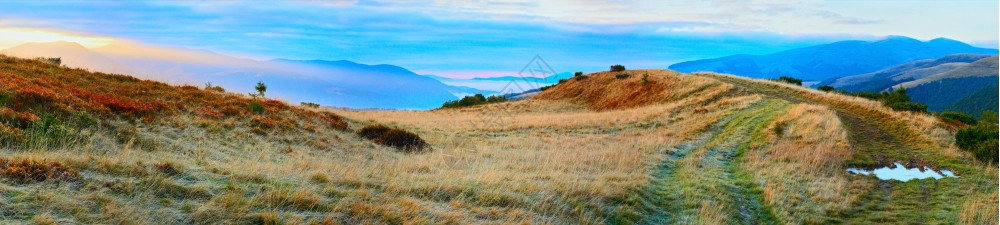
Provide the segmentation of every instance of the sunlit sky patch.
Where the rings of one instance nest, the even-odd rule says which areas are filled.
[[[282,58],[301,59],[350,60],[370,64],[395,64],[415,71],[457,77],[502,75],[505,71],[516,72],[535,55],[541,55],[556,71],[595,71],[619,63],[634,68],[663,68],[680,61],[736,54],[763,54],[787,49],[850,39],[875,40],[888,35],[902,35],[924,40],[945,37],[984,47],[997,48],[998,21],[998,1],[736,1],[730,0],[636,1],[583,0],[520,1],[437,1],[162,1],[142,2],[120,1],[16,1],[0,4],[0,49],[24,42],[64,40],[77,42],[90,47],[118,39],[168,46],[202,49],[243,57],[262,59]]]

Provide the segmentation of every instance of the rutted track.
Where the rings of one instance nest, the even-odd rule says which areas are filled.
[[[750,141],[778,116],[786,112],[790,104],[781,100],[768,99],[757,103],[750,107],[736,112],[717,122],[697,138],[682,144],[678,147],[667,151],[665,158],[654,175],[651,187],[643,194],[647,197],[664,198],[655,202],[655,211],[642,222],[649,224],[703,224],[726,223],[751,224],[769,224],[776,223],[772,214],[762,202],[762,196],[746,175],[739,168],[740,157]]]

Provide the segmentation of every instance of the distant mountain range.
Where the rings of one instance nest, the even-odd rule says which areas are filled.
[[[401,67],[390,65],[366,65],[348,61],[298,60],[279,59],[267,61],[242,59],[205,51],[176,48],[169,48],[124,42],[117,42],[103,47],[88,49],[76,43],[68,42],[52,42],[48,43],[28,43],[0,51],[4,55],[28,58],[41,57],[61,57],[63,65],[95,71],[131,75],[139,78],[156,80],[170,83],[200,85],[208,82],[236,92],[251,92],[256,81],[264,81],[269,87],[268,96],[291,101],[308,101],[328,106],[360,108],[427,109],[440,107],[443,102],[456,99],[470,93],[489,92],[467,87],[449,86],[437,80],[418,75]]]
[[[884,69],[888,67],[918,60],[937,59],[948,55],[964,53],[979,54],[997,54],[998,50],[974,47],[964,43],[950,39],[940,38],[924,42],[911,38],[899,36],[890,36],[882,40],[876,41],[842,41],[829,44],[793,49],[765,55],[735,55],[718,58],[683,62],[671,65],[669,69],[685,73],[704,71],[726,73],[755,78],[776,78],[780,76],[790,76],[805,80],[820,81],[838,77],[869,73]]]
[[[954,111],[963,112],[978,117],[982,111],[991,109],[996,111],[998,107],[997,102],[998,95],[997,85],[1000,80],[998,76],[998,64],[1000,60],[997,55],[958,54],[930,60],[918,60],[894,66],[875,72],[829,79],[818,84],[831,86],[837,89],[852,92],[866,91],[871,92],[879,92],[906,87],[908,96],[914,101],[926,104],[929,111]]]

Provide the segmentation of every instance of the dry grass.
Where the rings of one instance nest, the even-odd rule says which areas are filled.
[[[774,121],[768,128],[768,145],[748,151],[743,166],[754,176],[761,180],[765,203],[771,205],[776,217],[782,222],[787,224],[824,223],[828,217],[834,217],[846,210],[857,200],[858,193],[850,193],[852,181],[848,179],[844,166],[851,160],[852,154],[848,146],[847,134],[840,122],[833,111],[823,106],[800,104],[788,110],[786,115]],[[861,184],[859,179],[852,182]]]
[[[710,78],[682,75],[662,70],[628,71],[633,76],[619,80],[609,73],[593,74],[586,80],[572,80],[546,91],[537,99],[432,111],[369,111],[324,109],[317,111],[271,103],[266,114],[253,119],[223,105],[204,107],[190,105],[176,106],[171,113],[157,114],[148,121],[129,121],[113,116],[101,117],[102,126],[84,129],[87,136],[72,146],[8,146],[0,152],[0,157],[61,163],[79,173],[79,178],[68,182],[52,180],[27,183],[0,183],[0,218],[41,223],[128,224],[223,224],[508,224],[519,223],[564,224],[600,224],[618,221],[644,213],[635,193],[651,186],[651,177],[671,148],[708,130],[712,124],[737,112],[745,114],[745,123],[762,123],[744,109],[761,102],[776,102],[753,95],[739,96],[731,90],[733,86]],[[766,137],[747,152],[744,166],[753,177],[773,183],[764,190],[767,204],[777,208],[798,200],[798,204],[775,214],[786,223],[808,223],[820,218],[800,214],[830,215],[855,201],[843,186],[855,184],[843,179],[842,168],[851,153],[844,151],[843,130],[837,120],[822,120],[831,117],[829,108],[799,104],[777,120],[786,125],[783,135]],[[350,130],[372,124],[384,124],[416,133],[429,144],[426,153],[402,153],[360,138]],[[699,200],[691,207],[698,218],[689,222],[709,224],[729,222],[734,205],[722,206]],[[966,210],[960,216],[963,222],[983,222],[991,214],[983,210]],[[964,206],[990,209],[988,201],[965,197]],[[966,195],[995,200],[995,192],[972,190]],[[17,67],[17,71],[51,73],[58,68]],[[720,139],[746,136],[735,130],[726,130]],[[497,123],[482,123],[483,115],[504,119]],[[650,85],[638,83],[642,73],[649,73]],[[770,115],[780,115],[767,107],[756,107]],[[220,93],[203,93],[189,87],[182,90],[208,95]],[[910,118],[907,123],[932,123]],[[792,196],[802,191],[809,195],[805,198]],[[804,171],[799,174],[773,171]]]

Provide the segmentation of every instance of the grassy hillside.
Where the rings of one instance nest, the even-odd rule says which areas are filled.
[[[276,100],[256,99],[207,87],[173,86],[121,76],[68,69],[38,61],[0,57],[3,127],[6,137],[0,158],[0,219],[16,223],[215,224],[501,224],[524,223],[564,224],[945,223],[997,224],[996,167],[976,161],[953,146],[954,127],[928,115],[892,111],[881,103],[779,83],[713,74],[682,74],[664,70],[636,70],[596,73],[570,79],[525,100],[425,111],[384,111],[316,109],[290,106]],[[847,166],[874,167],[892,163],[954,170],[962,179],[887,181],[845,173]],[[367,141],[354,131],[376,123],[417,133],[428,145],[423,151],[408,153]]]
[[[1000,106],[1000,102],[998,102],[1000,89],[996,83],[982,88],[975,92],[970,94],[948,106],[942,111],[952,111],[965,113],[974,117],[977,119],[982,119],[981,116],[982,112],[990,110],[996,111]]]
[[[987,77],[969,77],[944,79],[932,82],[925,83],[921,85],[907,89],[907,95],[911,97],[912,101],[922,103],[927,105],[929,111],[940,112],[951,105],[984,88],[990,85],[997,85],[998,81],[998,76],[991,76]],[[989,100],[985,98],[976,98],[976,100],[984,100],[975,104],[982,104],[984,108],[988,109]],[[976,115],[981,114],[981,112],[973,112],[968,115]]]

